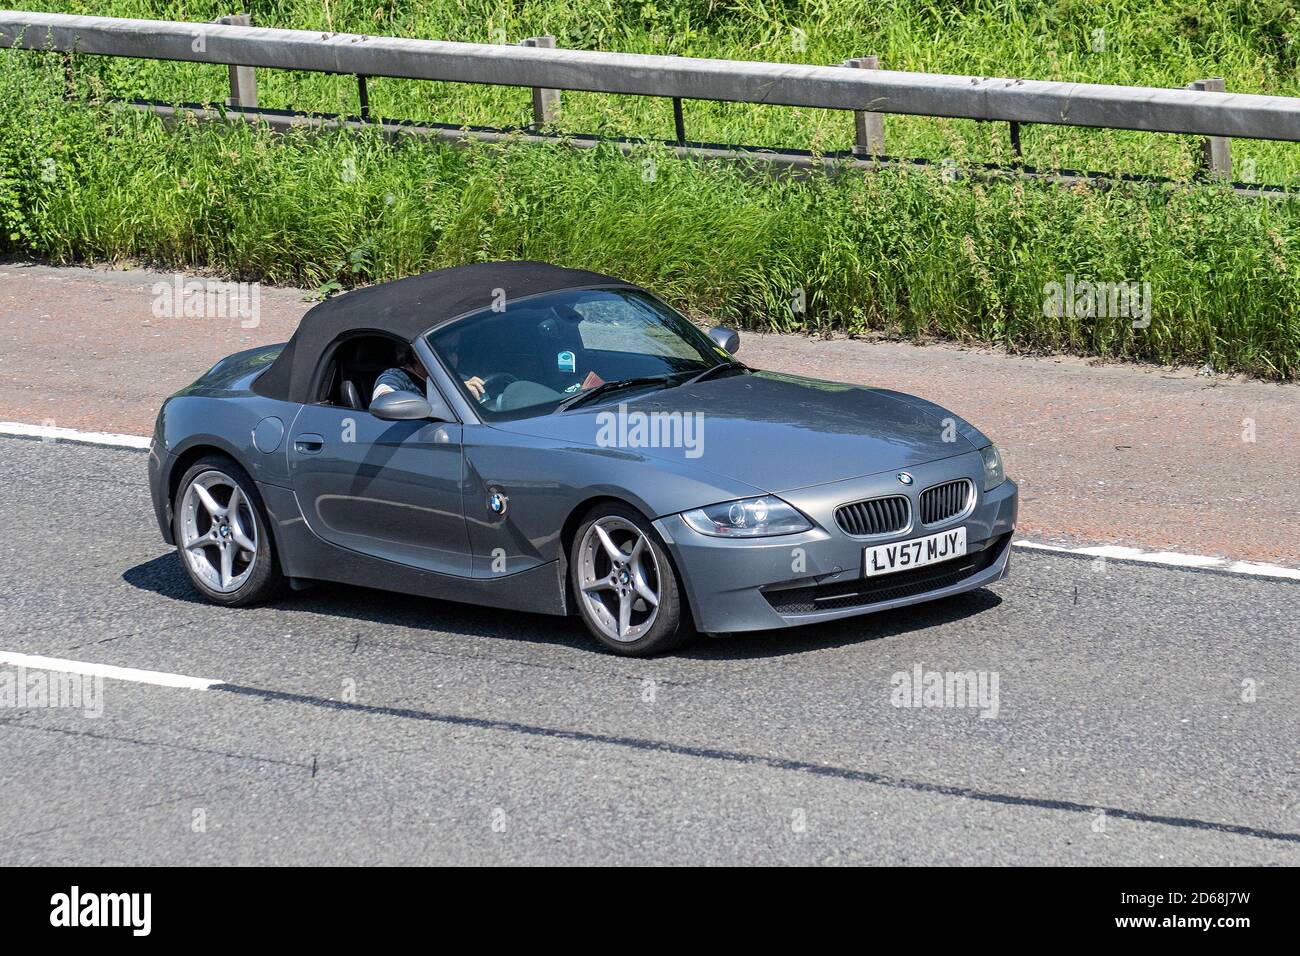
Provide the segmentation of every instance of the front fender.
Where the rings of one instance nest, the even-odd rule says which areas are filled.
[[[711,472],[690,461],[679,462],[640,454],[634,450],[599,447],[507,432],[487,426],[466,426],[463,498],[476,576],[519,570],[563,557],[561,534],[567,520],[582,504],[595,498],[616,498],[636,508],[650,520],[718,501],[763,494],[763,490]],[[487,505],[492,493],[505,493],[509,504],[505,515],[494,514]]]

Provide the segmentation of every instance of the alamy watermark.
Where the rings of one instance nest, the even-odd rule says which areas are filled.
[[[82,710],[87,718],[103,717],[103,677],[64,672],[37,670],[28,671],[26,667],[20,666],[12,670],[0,670],[0,709],[43,709],[54,708]]]
[[[1065,283],[1052,281],[1044,285],[1043,315],[1049,318],[1129,318],[1133,329],[1147,328],[1151,321],[1152,295],[1150,281],[1105,281],[1077,280],[1072,272],[1065,276]]]
[[[661,411],[645,412],[635,410],[629,411],[627,404],[619,404],[617,412],[604,411],[598,414],[596,419],[598,428],[596,442],[601,448],[682,448],[686,458],[700,458],[704,450],[704,412]]]
[[[910,672],[900,671],[892,675],[890,700],[892,705],[900,708],[979,709],[981,718],[997,718],[1000,707],[1000,676],[998,672],[980,671],[925,671],[918,662]]]
[[[50,897],[51,910],[49,921],[51,926],[68,928],[87,927],[117,927],[130,929],[134,937],[148,936],[151,931],[151,893],[145,892],[100,893],[82,892],[78,885],[72,885],[68,893],[56,893]]]
[[[174,274],[171,282],[157,282],[150,288],[153,296],[152,313],[155,318],[239,318],[241,328],[250,329],[260,325],[260,283],[234,282],[188,278],[181,274]]]

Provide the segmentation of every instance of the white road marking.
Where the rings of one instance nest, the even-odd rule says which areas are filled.
[[[1265,563],[1241,561],[1217,557],[1165,551],[1147,551],[1138,548],[1108,545],[1072,548],[1052,545],[1021,539],[1013,542],[1014,546],[1030,549],[1131,561],[1174,567],[1209,569],[1239,574],[1287,579],[1300,580],[1300,569]]]
[[[122,667],[4,651],[0,651],[0,665],[5,665],[66,673],[73,673],[165,687],[204,690],[226,683],[222,680]]]
[[[148,449],[151,441],[149,437],[99,432],[86,432],[68,428],[10,422],[0,422],[0,435],[10,435],[115,447],[124,447],[142,449]]]

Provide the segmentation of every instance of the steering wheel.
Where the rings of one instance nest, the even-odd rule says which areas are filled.
[[[499,372],[483,377],[484,393],[480,402],[484,403],[498,398],[508,385],[517,381],[517,377],[509,373]]]

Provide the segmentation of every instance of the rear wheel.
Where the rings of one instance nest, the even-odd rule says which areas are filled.
[[[182,563],[192,583],[209,601],[228,606],[248,605],[272,597],[282,582],[261,500],[253,481],[235,462],[223,456],[212,455],[198,460],[181,478],[174,503],[173,530]]]
[[[606,647],[619,654],[629,656],[647,656],[672,650],[686,641],[692,634],[682,612],[682,603],[676,573],[668,555],[647,519],[631,508],[614,503],[598,505],[587,516],[576,533],[570,557],[571,582],[581,614],[589,629]]]

